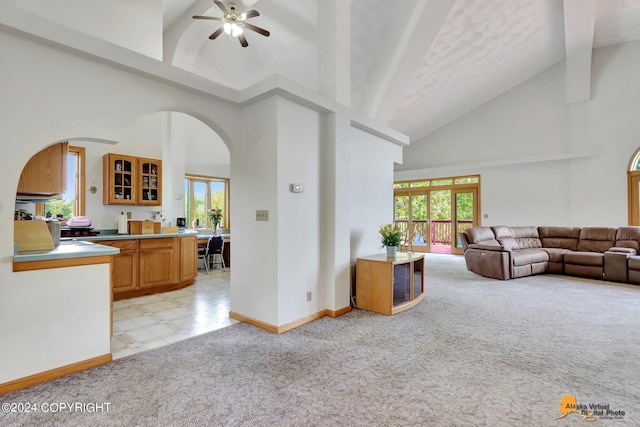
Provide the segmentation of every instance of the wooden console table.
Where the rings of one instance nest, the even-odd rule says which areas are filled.
[[[389,315],[395,314],[408,309],[414,306],[424,299],[424,254],[398,252],[396,257],[391,258],[383,254],[358,258],[356,266],[356,307]]]

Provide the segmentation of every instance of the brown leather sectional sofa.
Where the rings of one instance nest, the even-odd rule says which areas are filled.
[[[483,276],[504,280],[537,274],[547,273],[564,274],[611,281],[640,284],[640,227],[561,227],[533,226],[519,227],[494,226],[490,227],[473,227],[460,234],[462,244],[465,250],[464,255],[468,270]]]

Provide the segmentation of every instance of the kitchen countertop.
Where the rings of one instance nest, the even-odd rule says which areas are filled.
[[[78,241],[96,242],[108,240],[116,240],[139,239],[164,238],[165,237],[176,237],[184,235],[183,233],[161,233],[157,234],[109,234],[93,236],[78,236],[73,238]]]
[[[14,262],[38,261],[71,258],[87,257],[109,255],[115,255],[121,251],[117,248],[98,244],[100,241],[115,240],[140,239],[148,239],[185,236],[208,237],[212,235],[212,232],[184,231],[176,233],[140,234],[133,235],[125,234],[109,234],[93,236],[78,236],[68,240],[63,239],[58,246],[51,250],[24,251],[15,253],[13,259]],[[230,234],[226,233],[219,233],[226,239],[230,239]]]
[[[145,234],[137,234],[133,235],[129,234],[109,234],[93,236],[78,236],[73,238],[79,241],[98,242],[108,240],[146,239],[172,237],[192,236],[201,237],[210,237],[213,233],[210,231],[204,231],[200,232],[196,231],[183,231],[185,232],[171,233]],[[230,238],[230,233],[220,233],[220,235],[226,239]]]
[[[16,262],[37,261],[71,258],[89,257],[119,254],[120,250],[116,248],[84,241],[70,240],[65,240],[51,250],[24,251],[15,253],[12,261]]]

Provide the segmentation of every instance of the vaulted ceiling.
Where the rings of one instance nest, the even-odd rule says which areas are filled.
[[[567,60],[567,102],[588,100],[590,96],[590,57],[593,48],[640,39],[640,0],[378,0],[353,0],[351,14],[351,92],[352,107],[408,135],[415,141],[555,64]],[[279,73],[310,88],[316,88],[318,47],[317,40],[317,0],[280,0],[238,1],[238,9],[257,8],[262,15],[250,21],[271,31],[269,39],[248,33],[249,47],[243,50],[236,40],[227,37],[211,42],[207,37],[217,27],[215,22],[188,22],[191,13],[221,15],[211,1],[164,0],[165,30],[183,25],[191,45],[178,48],[191,50],[190,63],[175,64],[236,88],[246,87],[273,73]]]
[[[591,96],[591,53],[594,48],[640,39],[640,0],[351,0],[351,108],[418,140],[555,64],[566,61],[566,95],[568,103],[588,100]],[[251,23],[271,31],[268,38],[246,30],[249,46],[243,49],[236,38],[224,34],[212,41],[207,37],[221,26],[217,21],[193,20],[192,15],[222,16],[221,10],[210,0],[146,0],[117,3],[122,7],[141,9],[147,5],[159,10],[162,5],[164,61],[232,88],[242,89],[276,73],[316,91],[318,84],[318,57],[324,46],[319,44],[318,3],[325,0],[236,0],[238,10],[258,9],[260,16],[251,19]],[[56,13],[71,16],[61,8],[85,4],[76,0],[61,0],[53,4],[39,0],[40,8],[49,7],[45,17]],[[30,0],[14,0],[26,8],[35,8]],[[349,0],[339,0],[339,8],[349,4]],[[156,14],[149,14],[149,20],[161,18]],[[108,0],[86,0],[97,4]]]

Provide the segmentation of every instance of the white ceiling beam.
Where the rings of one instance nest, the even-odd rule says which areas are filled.
[[[591,71],[596,9],[596,0],[564,0],[565,43],[566,57],[566,103],[575,103],[591,100]]]
[[[426,54],[436,38],[440,29],[445,22],[454,2],[450,0],[417,0],[396,50],[380,82],[376,85],[379,89],[374,97],[369,110],[368,114],[383,123],[389,123],[400,100],[404,96],[416,73],[424,60]]]
[[[318,90],[321,94],[346,106],[351,107],[351,3],[343,0],[320,0],[317,5],[318,15]]]

